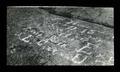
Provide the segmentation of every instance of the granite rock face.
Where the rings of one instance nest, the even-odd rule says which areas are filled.
[[[82,20],[77,18],[73,18],[73,17],[74,16],[78,16],[79,15],[75,15],[74,11],[78,9],[77,13],[85,10],[79,10],[82,7],[78,8],[68,8],[64,10],[62,7],[53,9],[52,7],[46,8],[47,7],[29,8],[21,7],[23,8],[13,7],[8,7],[7,10],[7,64],[10,65],[114,65],[114,29],[108,26],[109,27],[106,26],[91,22]],[[64,14],[62,13],[66,13],[68,12],[73,15],[72,17],[64,16]],[[89,16],[89,18],[93,18],[97,19],[97,15],[96,15],[92,17]],[[83,17],[87,17],[87,15],[83,13]],[[92,11],[90,8],[90,10],[85,8],[86,11]],[[91,16],[95,13],[93,12],[92,12],[88,14],[92,15]],[[62,16],[58,14],[63,14],[63,15]],[[53,11],[52,13],[49,11]],[[55,13],[58,12],[57,14]]]

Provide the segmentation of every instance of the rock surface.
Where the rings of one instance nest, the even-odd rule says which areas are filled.
[[[88,10],[89,18],[94,18],[99,20],[99,16],[94,14],[98,12],[93,11],[93,9],[100,11],[102,11],[96,8],[88,8],[83,10],[82,8],[68,8],[64,10],[64,8],[43,8],[45,7],[37,8],[22,8],[8,7],[7,10],[7,64],[10,65],[114,65],[114,30],[113,28],[102,25],[95,23],[84,21],[80,19],[76,19],[69,17],[59,15],[60,14],[64,13],[73,14],[73,16],[72,17],[80,15],[74,15],[75,10],[78,10],[75,12],[81,13],[82,11],[84,12]],[[85,14],[81,14],[81,19],[83,17],[87,17],[88,15],[85,16]],[[108,20],[108,24],[113,25],[113,23],[109,21]],[[53,11],[52,13],[48,11]],[[107,21],[106,19],[103,23]],[[92,11],[92,12],[89,13],[89,11]],[[103,9],[105,8],[100,8]],[[57,14],[55,13],[58,12]],[[101,22],[103,21],[98,21]]]
[[[101,7],[69,7],[65,6],[63,7],[61,6],[57,7],[58,6],[54,7],[42,8],[50,12],[51,13],[58,15],[65,16],[63,17],[75,18],[87,21],[92,22],[106,26],[111,27],[113,28],[114,26],[114,9],[113,8],[109,8],[105,7],[107,8]]]

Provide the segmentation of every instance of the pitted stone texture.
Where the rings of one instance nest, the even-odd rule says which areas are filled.
[[[8,26],[10,26],[11,27],[7,29],[11,29],[15,32],[12,33],[15,33],[17,32],[16,36],[11,37],[8,35],[8,39],[11,38],[9,41],[11,40],[12,43],[14,43],[19,46],[19,43],[26,44],[32,46],[32,50],[34,51],[29,51],[28,53],[23,45],[23,49],[18,47],[21,51],[17,52],[22,55],[27,56],[27,54],[31,53],[31,55],[36,54],[40,55],[41,56],[45,56],[45,60],[46,58],[48,62],[44,62],[47,64],[47,63],[53,65],[53,64],[60,65],[91,65],[103,65],[102,63],[96,63],[102,61],[103,61],[104,65],[105,65],[111,64],[110,59],[111,61],[113,57],[114,59],[114,43],[113,38],[114,34],[113,31],[115,30],[104,26],[93,23],[88,22],[77,19],[72,19],[51,14],[43,10],[38,9],[38,10],[33,8],[33,9],[26,8],[22,9],[19,9],[15,8],[17,9],[12,9],[8,10]],[[32,41],[31,45],[27,42],[23,43],[25,42],[21,41],[23,39],[30,35],[34,36],[34,38],[32,38],[27,39]],[[21,38],[21,40],[19,40],[19,36],[17,34],[21,33],[25,33]],[[95,57],[100,54],[103,54],[103,59]],[[36,28],[32,30],[31,28],[28,32],[24,30],[29,27],[34,28]],[[14,29],[14,25],[18,28],[19,28],[18,32]],[[44,34],[43,35],[37,36],[40,32]],[[69,62],[67,62],[67,60],[71,62],[73,64],[69,64]],[[81,55],[81,57],[77,57],[77,55]],[[9,33],[7,34],[10,34],[11,32],[12,31],[8,31]],[[28,50],[31,50],[30,48],[28,46]],[[12,54],[14,54],[13,52],[15,51],[14,48]],[[14,12],[14,15],[10,13]],[[22,13],[25,15],[20,15]],[[107,62],[107,59],[109,63],[105,63]],[[16,15],[19,14],[19,17]],[[22,52],[26,52],[27,53],[22,53]],[[43,60],[39,60],[37,61],[42,61]],[[59,59],[60,57],[60,61],[58,61]],[[65,59],[65,63],[63,62]],[[49,60],[53,60],[53,63],[52,61]],[[16,52],[15,52],[16,54],[18,53]],[[52,59],[51,59],[52,57],[54,58]],[[54,59],[55,57],[55,61],[53,59]],[[18,59],[17,59],[18,61],[20,60]],[[40,62],[38,62],[39,65]],[[22,63],[23,65],[25,64],[23,63]]]

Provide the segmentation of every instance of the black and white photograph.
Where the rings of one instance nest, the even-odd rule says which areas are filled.
[[[35,65],[42,66],[55,66],[53,65],[62,66],[110,66],[114,66],[114,8],[112,7],[94,7],[74,6],[7,6],[7,47],[6,51],[7,65],[16,66],[21,66],[28,65],[37,66]]]

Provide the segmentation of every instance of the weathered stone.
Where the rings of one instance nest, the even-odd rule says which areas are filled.
[[[25,59],[25,61],[19,61],[19,57],[24,60],[24,58],[23,56],[28,57],[31,55],[37,54],[38,55],[45,57],[46,61],[45,62],[44,64],[47,64],[46,60],[47,61],[49,62],[48,63],[52,65],[55,64],[60,65],[64,65],[64,63],[67,65],[90,65],[88,64],[97,65],[107,65],[110,63],[113,63],[113,62],[111,62],[111,58],[114,58],[114,43],[113,39],[114,33],[113,34],[114,29],[103,25],[98,25],[100,24],[84,21],[79,19],[72,19],[74,18],[72,17],[77,16],[78,18],[79,12],[78,15],[74,15],[75,14],[73,10],[79,10],[78,8],[72,9],[67,9],[63,12],[64,9],[56,9],[58,8],[53,9],[55,13],[50,14],[48,10],[48,12],[43,9],[33,8],[8,8],[7,13],[7,21],[8,27],[7,35],[8,41],[7,43],[9,48],[10,43],[12,43],[16,44],[16,48],[12,50],[10,54],[9,50],[11,49],[7,48],[8,53],[7,56],[9,58],[11,57],[11,61],[8,60],[8,64],[23,64],[21,65],[30,64],[34,64],[34,63],[30,63],[28,59],[28,62],[28,63],[25,63],[26,62],[27,62],[27,59]],[[90,11],[87,11],[88,15],[85,17],[84,11],[86,11],[86,8],[83,8],[84,9],[80,9],[80,13],[82,12],[83,16],[82,14],[83,19],[86,18],[92,19],[96,18],[99,14],[93,14],[98,12],[92,11],[95,8],[87,8]],[[102,53],[105,60],[95,57],[98,53],[99,54]],[[53,57],[53,62],[51,62],[49,63],[50,60],[48,60]],[[37,61],[42,61],[38,63],[39,64],[45,61],[39,60],[37,60]],[[68,64],[70,63],[66,61],[70,61],[74,64]],[[69,14],[73,14],[74,16],[69,16]],[[10,55],[11,55],[16,58],[12,58]],[[34,58],[33,56],[30,56],[31,57],[30,59]],[[29,45],[32,47],[27,47],[28,44]],[[37,63],[34,59],[33,60],[36,64]],[[70,18],[66,18],[67,15]],[[63,16],[58,16],[59,14]],[[27,46],[22,46],[24,44]],[[12,62],[15,60],[16,60],[16,62]],[[102,61],[103,61],[103,63],[99,63]],[[58,12],[57,14],[56,16],[56,12]],[[39,59],[40,58],[36,58],[35,59]],[[60,59],[61,61],[57,61]],[[114,61],[114,59],[112,59],[112,61]],[[18,52],[20,55],[17,54]],[[65,62],[62,61],[66,60]],[[99,8],[98,11],[99,13]],[[21,44],[21,47],[18,46],[20,46]],[[51,56],[52,56],[52,57],[48,57]],[[31,37],[32,35],[32,39]],[[58,55],[58,59],[57,57]],[[108,60],[108,64],[107,62]]]

